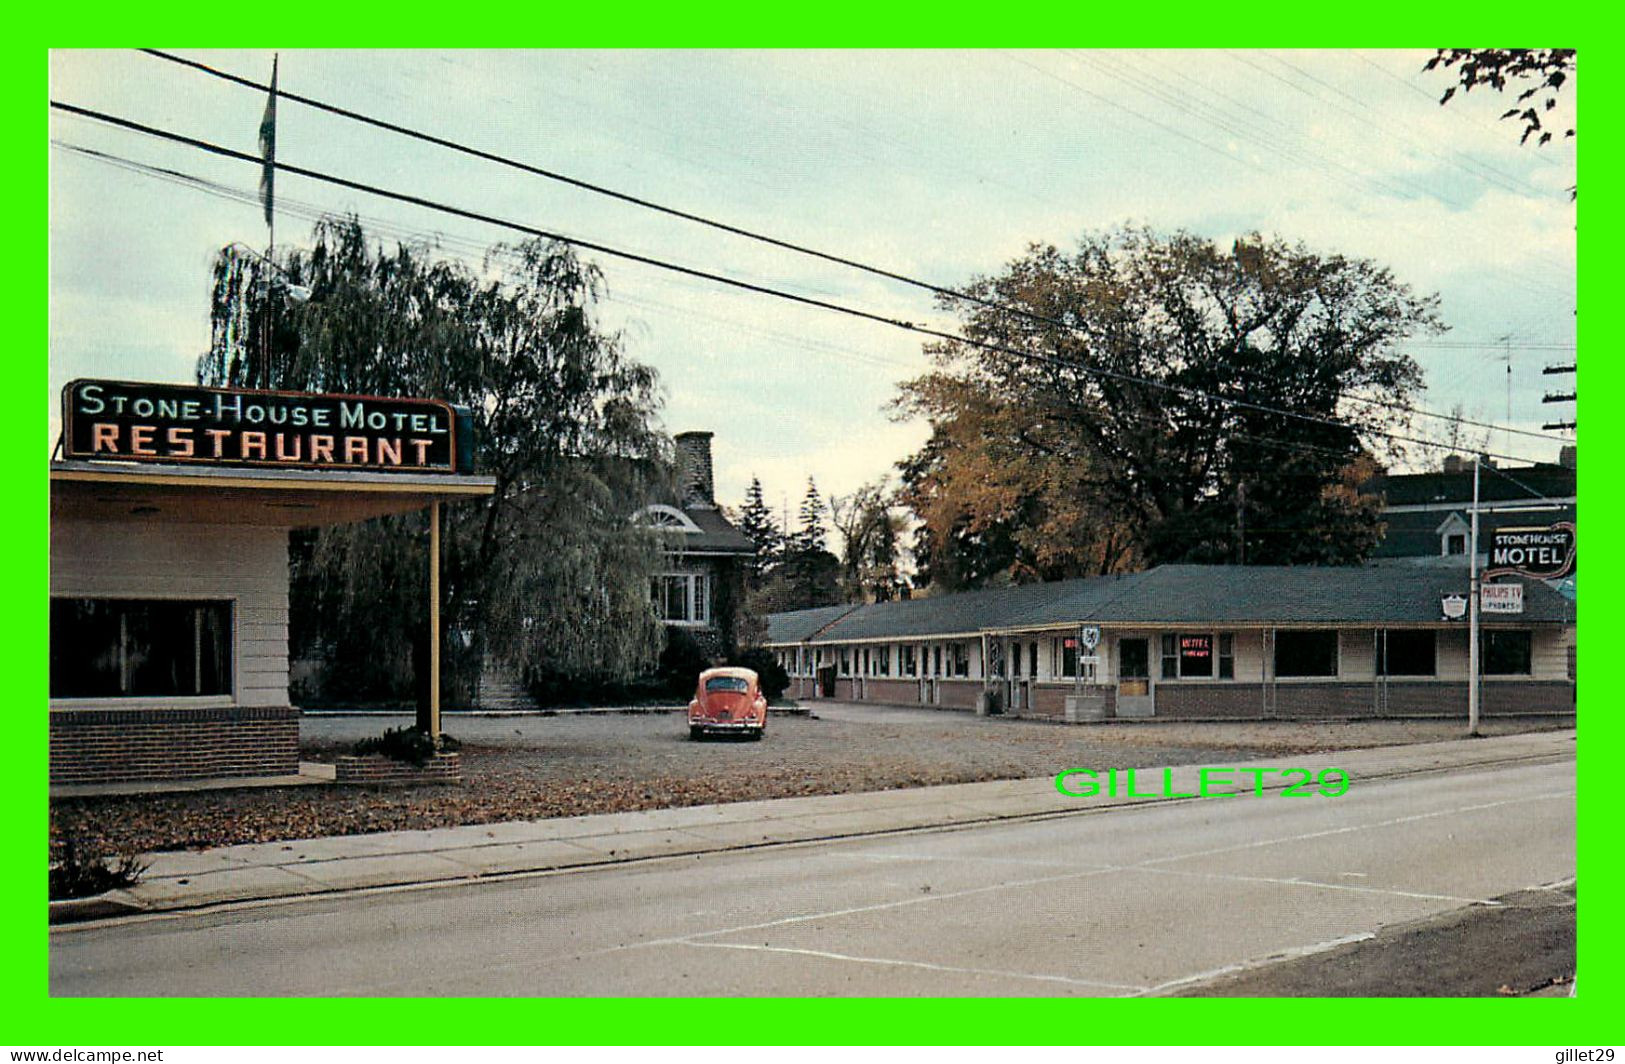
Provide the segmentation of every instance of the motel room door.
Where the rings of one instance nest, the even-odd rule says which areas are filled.
[[[1149,639],[1145,637],[1123,637],[1118,640],[1118,655],[1116,716],[1126,718],[1154,716],[1154,683],[1150,671]]]

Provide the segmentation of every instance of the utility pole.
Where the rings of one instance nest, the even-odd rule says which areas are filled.
[[[1479,735],[1480,653],[1479,639],[1480,585],[1478,563],[1479,535],[1480,471],[1482,455],[1474,454],[1473,500],[1471,511],[1469,622],[1469,649],[1468,736]]]

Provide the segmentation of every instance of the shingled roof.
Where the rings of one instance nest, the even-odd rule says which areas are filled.
[[[1467,569],[1402,566],[1332,567],[1260,567],[1168,565],[1144,572],[858,606],[843,615],[830,613],[838,607],[770,615],[768,643],[818,642],[941,637],[1010,629],[1073,624],[1145,625],[1218,624],[1243,626],[1440,624],[1440,595],[1468,592]],[[1493,627],[1575,623],[1575,604],[1539,581],[1521,581],[1525,587],[1525,613],[1513,616],[1484,616],[1482,622]]]

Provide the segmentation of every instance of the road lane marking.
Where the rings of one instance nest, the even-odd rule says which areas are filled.
[[[1240,962],[1182,977],[1159,984],[1131,996],[1148,996],[1158,994],[1174,988],[1208,981],[1232,973],[1250,970],[1273,964],[1321,953],[1347,945],[1375,938],[1375,932],[1361,932],[1313,944],[1278,952],[1264,957]]]
[[[713,948],[798,955],[863,964],[908,967],[941,972],[1000,977],[1061,983],[1083,987],[1139,992],[1151,989],[1140,985],[1122,984],[1080,979],[1061,975],[943,965],[913,960],[860,956],[808,949],[765,945],[718,943],[685,941],[681,944],[699,948]]]
[[[1142,864],[1167,862],[1234,852],[1241,850],[1324,837],[1476,811],[1554,798],[1575,798],[1575,791],[1550,792],[1524,797],[1434,811],[1365,824],[1351,825],[1333,829],[1243,843],[1206,850],[1146,859]]]
[[[1415,899],[1451,901],[1469,905],[1500,907],[1502,903],[1492,900],[1441,894],[1318,882],[1299,878],[1290,879],[1158,868],[1142,865],[1138,866],[1124,866],[1122,870],[1230,881],[1308,887],[1331,890],[1397,896]]]

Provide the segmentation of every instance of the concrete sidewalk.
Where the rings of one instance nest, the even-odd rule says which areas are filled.
[[[233,846],[201,851],[152,853],[144,879],[136,887],[91,899],[51,903],[52,923],[370,888],[548,871],[660,857],[1032,817],[1094,813],[1157,801],[1204,799],[1162,797],[1163,769],[1137,770],[1138,789],[1156,796],[1072,798],[1058,793],[1053,777],[760,801]],[[1574,755],[1574,730],[1282,757],[1268,761],[1234,762],[1223,767],[1342,768],[1350,774],[1352,788],[1377,778]],[[1198,766],[1170,768],[1173,792],[1197,791]],[[1274,801],[1287,782],[1273,776],[1255,801]]]

